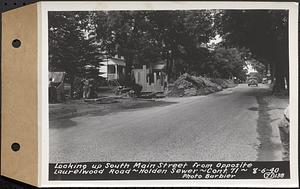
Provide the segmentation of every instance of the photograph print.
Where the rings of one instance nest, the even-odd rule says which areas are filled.
[[[78,168],[79,171],[89,166],[109,169],[106,179],[118,179],[120,174],[127,175],[124,179],[136,174],[132,168],[146,169],[153,175],[165,169],[184,179],[183,169],[193,170],[189,172],[190,178],[232,178],[233,167],[240,169],[255,166],[249,162],[260,162],[262,167],[264,162],[281,162],[282,168],[268,171],[275,178],[289,178],[290,147],[289,126],[289,11],[282,9],[200,9],[198,10],[120,10],[86,11],[48,11],[48,24],[49,132],[49,158],[50,170],[54,180],[64,180],[64,170]],[[92,179],[101,180],[101,168],[87,176],[73,174],[73,177],[66,177],[71,180]],[[225,175],[214,177],[205,177],[209,169],[216,170],[213,174]],[[256,171],[266,177],[258,167],[250,172],[255,176]],[[147,174],[143,174],[140,179],[148,179]],[[287,174],[280,173],[284,168]],[[55,176],[55,172],[63,175]],[[201,176],[200,171],[206,172]]]

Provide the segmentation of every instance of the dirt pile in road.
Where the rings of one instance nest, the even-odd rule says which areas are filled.
[[[211,81],[207,78],[200,76],[199,77],[188,75],[190,74],[184,73],[186,74],[181,75],[174,83],[169,85],[166,94],[168,96],[189,96],[204,95],[223,90],[221,86]]]

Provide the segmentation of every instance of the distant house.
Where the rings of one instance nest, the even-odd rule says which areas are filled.
[[[100,76],[108,80],[108,81],[117,80],[123,79],[125,76],[125,70],[126,64],[123,57],[116,57],[118,56],[110,58],[103,59],[100,63],[99,76]]]

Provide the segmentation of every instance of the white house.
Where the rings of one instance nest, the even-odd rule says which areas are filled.
[[[115,56],[115,57],[103,59],[102,63],[101,61],[100,63],[99,76],[105,78],[110,81],[113,80],[117,80],[122,79],[123,76],[125,76],[125,68],[126,64],[123,57],[121,57]]]

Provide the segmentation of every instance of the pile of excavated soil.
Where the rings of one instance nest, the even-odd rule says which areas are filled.
[[[167,96],[189,96],[204,95],[216,92],[222,90],[222,86],[219,85],[213,82],[209,79],[204,77],[199,76],[199,77],[188,75],[190,74],[184,73],[186,74],[181,75],[174,83],[169,85],[167,90],[166,93]]]

